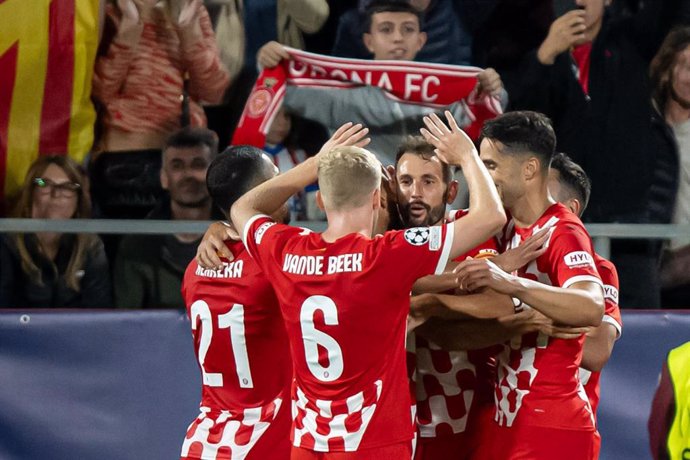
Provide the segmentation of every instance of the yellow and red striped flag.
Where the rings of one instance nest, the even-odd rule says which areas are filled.
[[[95,111],[90,99],[93,70],[98,44],[99,0],[0,0],[0,203],[17,191],[30,165],[40,154],[67,154],[80,163],[92,146]]]

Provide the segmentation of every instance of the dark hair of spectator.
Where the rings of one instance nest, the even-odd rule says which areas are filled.
[[[673,30],[667,35],[655,57],[653,59],[650,66],[650,81],[652,89],[652,96],[654,101],[662,113],[664,112],[669,99],[673,97],[672,78],[673,80],[673,70],[678,56],[686,47],[690,46],[690,27],[681,27]]]
[[[516,155],[521,154],[531,154],[537,156],[541,162],[542,171],[548,172],[548,168],[555,151],[556,137],[550,119],[541,113],[530,111],[514,111],[502,115],[485,123],[481,132],[481,138],[499,142],[503,145],[499,152],[506,154]]]
[[[263,156],[263,151],[255,147],[246,145],[229,147],[214,158],[207,171],[206,184],[214,204],[227,216],[232,205],[244,194],[260,183],[270,178],[270,171]]]
[[[426,141],[422,136],[407,136],[399,147],[396,155],[396,159],[395,163],[396,169],[401,158],[405,153],[416,155],[428,161],[437,156],[434,146]],[[453,179],[453,167],[441,161],[442,169],[442,179],[447,186]]]
[[[550,167],[559,172],[559,182],[570,190],[581,203],[580,214],[582,214],[587,207],[591,192],[591,181],[581,166],[576,163],[567,155],[561,152],[556,152],[552,158]]]
[[[409,1],[401,0],[373,0],[367,7],[364,12],[364,18],[362,30],[368,34],[371,30],[372,20],[374,14],[387,12],[398,13],[409,13],[414,15],[418,18],[420,31],[423,26],[423,12],[419,10],[410,4]]]
[[[85,176],[78,164],[66,156],[51,155],[49,156],[41,156],[32,163],[26,175],[12,217],[23,218],[32,218],[34,188],[35,189],[34,179],[40,178],[51,164],[56,165],[65,172],[71,182],[79,184],[81,188],[77,189],[77,204],[75,213],[71,218],[90,218],[90,202],[85,195],[86,181]],[[77,234],[75,244],[64,277],[67,285],[76,292],[80,291],[79,278],[76,274],[83,269],[86,253],[97,241],[96,237],[91,234]],[[15,234],[13,238],[17,247],[21,261],[22,270],[32,279],[42,285],[41,270],[33,259],[27,248],[23,234]]]
[[[175,132],[169,136],[165,143],[163,151],[171,147],[180,148],[191,148],[204,146],[208,147],[212,156],[216,155],[218,151],[218,138],[215,132],[206,128],[196,127],[185,127]]]

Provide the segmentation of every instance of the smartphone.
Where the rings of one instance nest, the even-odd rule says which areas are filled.
[[[557,18],[572,10],[581,9],[585,8],[576,4],[575,0],[553,0],[554,17]]]

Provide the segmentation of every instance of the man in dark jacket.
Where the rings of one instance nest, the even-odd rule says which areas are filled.
[[[123,238],[115,263],[114,272],[115,299],[117,307],[126,308],[185,308],[180,292],[181,282],[188,263],[194,258],[201,235],[193,234],[176,234],[172,235],[131,235]],[[167,142],[162,155],[161,184],[169,196],[160,201],[146,218],[162,220],[208,220],[222,217],[214,214],[211,201],[205,182],[206,172],[211,161],[217,152],[217,137],[212,131],[202,128],[186,128],[172,135]]]
[[[659,169],[667,169],[674,161],[674,153],[664,138],[668,133],[652,124],[652,111],[647,74],[649,63],[670,24],[669,12],[676,1],[643,2],[635,14],[630,11],[616,18],[606,10],[611,0],[577,0],[572,3],[572,10],[553,21],[547,36],[537,49],[526,55],[516,72],[506,74],[506,88],[511,96],[511,108],[537,110],[552,117],[558,141],[558,150],[566,152],[585,169],[592,180],[592,198],[583,220],[591,222],[669,223],[675,189],[675,183],[657,183]],[[619,269],[623,307],[658,308],[660,303],[658,273],[659,244],[652,241],[620,240],[612,243],[612,260]]]

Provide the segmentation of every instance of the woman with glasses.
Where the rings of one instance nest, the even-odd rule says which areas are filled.
[[[77,307],[98,308],[112,306],[111,284],[108,265],[102,243],[96,234],[66,234],[50,232],[31,234],[5,234],[0,236],[0,307],[11,308],[73,308]],[[32,164],[24,181],[13,216],[18,218],[57,219],[85,218],[89,216],[90,205],[85,188],[84,176],[75,162],[64,156],[41,156]]]

